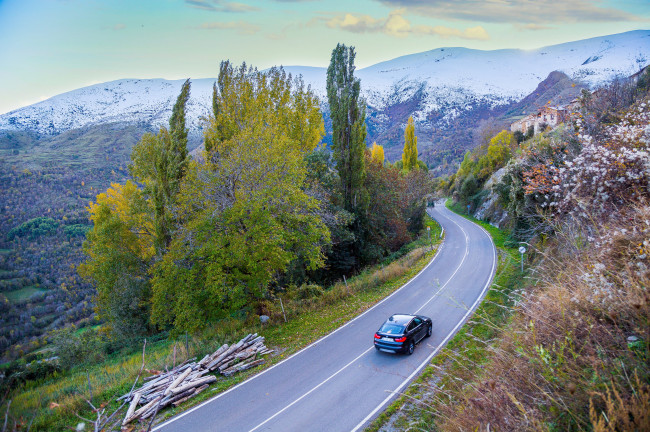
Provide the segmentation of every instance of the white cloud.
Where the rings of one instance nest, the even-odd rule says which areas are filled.
[[[191,7],[208,11],[217,12],[227,12],[238,13],[258,11],[260,10],[259,8],[242,3],[236,2],[224,2],[220,0],[185,0],[185,3]]]
[[[553,27],[549,26],[535,23],[529,23],[527,24],[515,24],[515,27],[519,30],[533,30],[531,31],[544,30],[550,29]]]
[[[637,21],[643,18],[613,7],[605,7],[602,0],[444,0],[377,0],[388,6],[399,8],[407,8],[409,12],[430,16],[439,19],[453,19],[480,22],[508,22],[516,24],[568,22],[596,22]]]
[[[483,40],[489,39],[489,35],[483,27],[479,26],[464,29],[460,29],[443,26],[412,25],[408,19],[404,17],[405,9],[398,9],[389,13],[388,17],[384,18],[375,18],[369,15],[358,15],[347,13],[342,15],[338,15],[325,20],[327,26],[331,28],[336,28],[355,33],[383,33],[391,36],[403,38],[409,35],[433,35],[445,38],[454,37],[466,39]]]
[[[201,24],[200,29],[213,30],[234,30],[241,34],[247,35],[251,35],[256,33],[260,31],[260,27],[254,24],[243,21],[233,21],[229,22],[208,22]]]

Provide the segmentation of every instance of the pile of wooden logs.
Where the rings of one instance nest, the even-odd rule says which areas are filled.
[[[264,337],[250,334],[232,346],[225,344],[212,354],[208,354],[201,361],[195,362],[196,358],[190,359],[169,371],[145,378],[145,384],[140,388],[117,399],[131,402],[122,424],[125,425],[137,419],[146,419],[152,417],[161,409],[170,405],[177,406],[206,389],[209,385],[217,380],[216,375],[206,375],[211,372],[217,372],[225,376],[231,376],[236,373],[264,363],[264,359],[258,357],[273,352],[264,346]]]

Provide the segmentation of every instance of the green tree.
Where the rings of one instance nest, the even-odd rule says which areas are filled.
[[[172,159],[171,167],[172,169],[171,176],[179,180],[183,177],[187,164],[187,155],[188,133],[186,126],[186,106],[190,96],[190,88],[191,86],[190,79],[187,79],[181,87],[181,91],[174,105],[171,116],[169,120],[170,132],[172,144]]]
[[[217,86],[217,82],[213,83],[212,102],[212,115],[216,118],[218,115],[219,111],[218,100],[219,94]]]
[[[51,218],[45,217],[36,217],[38,218],[31,219],[12,229],[8,232],[7,237],[10,241],[17,237],[27,236],[31,241],[41,236],[48,235],[55,233],[61,223]]]
[[[407,205],[404,218],[407,222],[408,229],[413,235],[417,235],[424,227],[424,218],[426,214],[427,201],[427,197],[433,190],[433,184],[432,179],[425,164],[425,168],[415,169],[409,172],[404,176],[406,185],[405,196],[405,200]]]
[[[473,174],[469,174],[463,181],[460,188],[460,199],[465,203],[469,203],[471,199],[479,190],[479,186],[477,181]]]
[[[343,205],[346,210],[357,214],[361,213],[366,200],[363,185],[365,174],[365,158],[364,153],[366,148],[365,101],[360,98],[360,80],[354,77],[355,67],[354,63],[355,55],[354,47],[348,47],[338,43],[331,56],[331,61],[327,71],[327,92],[333,131],[332,150],[341,182]]]
[[[470,151],[467,151],[464,156],[463,160],[457,172],[456,178],[463,178],[472,172],[475,166],[475,162],[472,158],[472,155]]]
[[[110,324],[115,335],[122,338],[130,338],[146,332],[149,327],[149,303],[150,289],[148,272],[150,263],[154,254],[152,210],[135,184],[129,180],[125,185],[113,184],[106,192],[98,195],[95,202],[90,202],[89,213],[94,227],[88,231],[83,247],[86,259],[78,268],[79,274],[94,285],[97,291],[96,302],[96,312]]]
[[[411,115],[408,120],[404,135],[405,141],[402,157],[403,169],[408,172],[419,166],[418,165],[417,136],[415,136],[414,121]]]
[[[516,139],[513,133],[503,130],[491,139],[488,149],[487,155],[492,172],[504,166],[512,156],[512,152],[516,145]]]
[[[269,294],[271,284],[299,256],[310,269],[323,265],[322,246],[329,242],[329,233],[318,214],[320,203],[305,192],[307,173],[307,157],[317,146],[324,133],[323,120],[318,108],[318,100],[300,79],[295,80],[281,69],[273,69],[263,73],[243,65],[237,69],[224,62],[218,79],[221,84],[217,98],[218,114],[207,125],[205,136],[212,144],[204,164],[193,161],[178,195],[178,212],[183,223],[163,260],[156,264],[153,273],[152,320],[159,325],[172,325],[177,331],[200,329],[208,323],[236,311],[252,307]]]
[[[367,173],[365,181],[365,187],[373,198],[369,203],[367,220],[368,226],[368,245],[365,250],[366,260],[371,261],[377,261],[387,254],[397,250],[405,243],[412,239],[407,228],[406,210],[408,205],[406,197],[406,186],[405,177],[400,174],[400,170],[390,164],[385,166],[370,155],[367,162]]]
[[[134,147],[131,154],[132,163],[130,167],[131,174],[144,186],[144,193],[152,201],[154,210],[155,244],[159,257],[163,255],[171,240],[171,234],[175,221],[173,210],[180,183],[186,172],[188,163],[187,142],[187,130],[185,126],[185,110],[190,90],[190,83],[188,79],[183,85],[173,109],[172,115],[169,122],[170,131],[162,127],[157,135],[146,133]]]

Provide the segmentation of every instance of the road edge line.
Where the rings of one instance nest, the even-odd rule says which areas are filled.
[[[465,220],[480,228],[488,237],[492,243],[493,261],[491,276],[488,280],[481,293],[472,306],[459,322],[438,346],[395,390],[391,391],[391,394],[383,401],[354,428],[350,432],[357,432],[382,409],[391,399],[396,398],[397,393],[413,380],[413,379],[439,352],[458,331],[464,325],[471,314],[473,314],[478,306],[483,300],[492,285],[496,273],[497,261],[497,255],[496,246],[490,234],[481,226],[467,219],[463,218]]]
[[[444,236],[435,254],[428,264],[424,267],[415,275],[392,293],[362,313],[331,332],[325,335],[283,360],[268,368],[263,370],[232,387],[197,405],[167,420],[153,428],[152,432],[160,430],[171,423],[191,413],[233,391],[239,387],[252,381],[270,371],[276,367],[288,361],[299,354],[338,332],[383,303],[403,289],[407,286],[431,265],[438,257],[445,244],[445,238]]]

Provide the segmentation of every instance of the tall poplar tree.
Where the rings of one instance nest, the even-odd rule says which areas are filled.
[[[212,117],[207,121],[211,121],[211,119],[215,119],[219,116],[220,108],[219,101],[220,93],[218,85],[217,87],[217,82],[213,83],[212,98]],[[207,135],[204,139],[204,145],[206,153],[210,154],[216,144],[213,141],[214,137],[207,137]]]
[[[241,117],[237,111],[241,109],[242,105],[229,105],[233,101],[228,101],[224,94],[237,82],[241,82],[245,77],[247,73],[253,73],[252,69],[246,67],[244,62],[240,68],[234,68],[229,61],[221,61],[217,82],[213,84],[212,103],[213,119],[223,118],[222,112],[230,112],[230,116],[227,121],[223,121],[217,122],[217,127],[211,134],[204,136],[204,142],[206,153],[211,153],[217,143],[223,141],[230,139],[234,134],[238,127],[236,123]]]
[[[187,149],[186,106],[190,93],[190,83],[189,78],[183,85],[172,111],[168,129],[162,126],[157,134],[145,133],[132,150],[130,170],[133,177],[142,185],[142,190],[133,182],[129,181],[124,185],[114,184],[104,193],[98,195],[95,202],[90,203],[89,210],[93,225],[83,246],[87,258],[79,267],[79,274],[94,284],[97,289],[96,307],[99,314],[109,322],[113,332],[121,337],[133,337],[149,330],[150,296],[150,271],[154,262],[162,260],[171,242],[174,226],[177,222],[175,211],[177,196],[189,166]]]
[[[219,112],[219,106],[218,101],[219,93],[216,81],[213,85],[212,100],[212,104],[213,114],[215,118],[218,116]]]
[[[169,121],[171,138],[173,147],[173,153],[176,159],[175,168],[180,172],[176,175],[182,176],[182,172],[185,168],[187,155],[188,131],[186,127],[186,106],[189,99],[191,86],[190,79],[187,79],[182,86],[180,93],[173,108],[172,114]]]
[[[412,116],[410,116],[405,129],[405,142],[402,157],[403,166],[403,170],[407,172],[410,171],[418,166],[417,136],[415,136],[414,127],[414,121]]]
[[[371,159],[383,166],[385,158],[383,146],[379,145],[375,142],[373,142],[373,144],[371,148]]]
[[[167,248],[171,240],[171,232],[173,223],[172,208],[182,180],[187,170],[188,164],[186,116],[186,106],[190,93],[190,79],[182,85],[181,91],[173,108],[172,115],[169,121],[170,131],[162,126],[158,134],[146,133],[142,138],[133,148],[131,156],[132,161],[131,172],[144,186],[144,193],[150,197],[154,210],[154,225],[155,239],[154,243],[160,257]]]
[[[332,53],[331,61],[327,71],[327,92],[333,131],[333,140],[332,147],[334,157],[341,182],[341,189],[344,208],[352,213],[359,214],[365,201],[363,185],[365,176],[365,161],[364,157],[366,132],[365,119],[365,101],[359,98],[360,92],[360,80],[354,77],[355,67],[354,63],[355,55],[354,47],[347,47],[342,44],[338,44]]]

